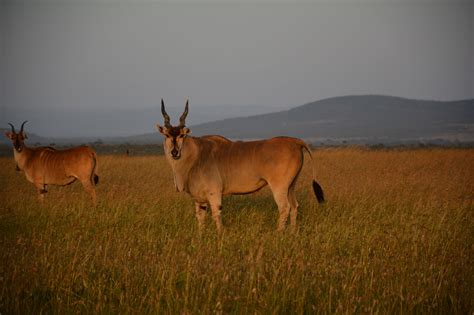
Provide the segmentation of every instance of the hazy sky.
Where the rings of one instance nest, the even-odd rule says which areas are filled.
[[[275,3],[270,1],[240,3],[225,1],[211,3],[202,1],[172,3],[131,1],[3,1],[0,8],[1,56],[0,64],[1,94],[0,121],[3,127],[12,118],[23,117],[29,119],[34,130],[47,135],[54,135],[63,128],[44,118],[51,114],[54,118],[79,113],[93,116],[94,110],[142,109],[157,106],[162,96],[169,106],[183,106],[185,97],[190,98],[193,111],[201,106],[262,105],[278,108],[296,106],[323,98],[352,94],[384,94],[421,99],[454,100],[474,97],[474,1],[328,1]],[[78,135],[90,135],[97,131],[89,128]],[[109,130],[121,128],[110,123]]]

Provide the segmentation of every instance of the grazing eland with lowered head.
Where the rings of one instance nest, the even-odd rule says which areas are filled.
[[[296,221],[298,204],[295,194],[296,182],[303,165],[303,150],[307,151],[312,160],[311,149],[300,139],[288,137],[277,137],[265,140],[244,142],[240,141],[233,141],[217,135],[198,137],[190,137],[191,130],[185,126],[185,120],[188,113],[188,100],[178,126],[172,126],[162,99],[161,108],[165,126],[157,125],[157,129],[165,138],[163,144],[166,158],[171,166],[177,191],[189,193],[195,202],[195,213],[200,230],[204,223],[206,212],[209,206],[218,232],[222,231],[221,212],[222,195],[246,194],[258,191],[268,184],[279,210],[278,230],[284,230],[289,215],[291,227],[296,227]],[[323,190],[314,178],[314,166],[313,169],[313,190],[319,203],[324,201]]]
[[[96,203],[96,197],[95,186],[98,182],[99,178],[97,174],[98,168],[97,156],[94,150],[87,146],[80,146],[64,150],[60,150],[50,147],[44,147],[30,148],[26,146],[25,141],[28,138],[23,130],[26,121],[22,123],[20,131],[17,133],[14,126],[10,123],[11,131],[4,133],[12,142],[15,162],[17,170],[23,171],[28,181],[34,184],[37,190],[40,201],[44,201],[44,196],[47,192],[47,186],[52,185],[65,186],[73,183],[74,181],[79,180],[85,189],[91,196],[94,206]]]

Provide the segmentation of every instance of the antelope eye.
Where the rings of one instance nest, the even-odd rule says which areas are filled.
[[[184,138],[184,136],[185,135],[181,134],[177,137],[180,138]]]

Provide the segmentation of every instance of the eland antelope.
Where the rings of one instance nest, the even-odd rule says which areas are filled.
[[[98,166],[97,157],[95,151],[86,145],[64,150],[57,150],[51,147],[28,148],[23,141],[28,138],[23,130],[26,120],[21,126],[20,132],[16,132],[14,127],[10,122],[11,130],[4,133],[12,142],[15,162],[17,170],[24,171],[27,180],[34,184],[36,187],[40,201],[44,201],[44,196],[47,192],[47,185],[56,185],[63,186],[71,184],[78,179],[85,189],[91,196],[93,203],[96,204],[96,199],[95,186],[98,182],[99,178],[97,174]]]
[[[188,100],[178,126],[172,126],[162,99],[161,108],[165,126],[157,125],[157,129],[165,138],[163,143],[165,155],[173,171],[175,185],[178,192],[187,192],[194,199],[195,207],[195,214],[198,221],[199,229],[203,226],[207,210],[209,205],[218,232],[222,231],[221,214],[222,195],[237,194],[246,194],[258,191],[266,185],[270,187],[279,210],[278,230],[284,230],[289,214],[292,228],[296,226],[297,209],[298,205],[295,194],[296,182],[303,165],[303,150],[307,151],[312,160],[312,155],[310,149],[302,140],[289,137],[277,137],[265,140],[244,142],[240,141],[231,141],[221,136],[192,137],[190,129],[185,126],[185,120],[188,113]],[[313,168],[313,190],[320,204],[324,201],[323,189],[314,179],[314,166]]]

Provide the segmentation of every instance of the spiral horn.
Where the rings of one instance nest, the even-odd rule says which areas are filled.
[[[164,124],[166,128],[171,127],[170,120],[170,118],[165,109],[165,107],[163,99],[161,99],[161,111],[164,118]]]
[[[14,124],[8,123],[11,127],[11,131],[14,133],[16,133],[15,128],[13,125]]]
[[[180,117],[180,125],[178,126],[183,127],[185,126],[185,120],[187,116],[188,112],[189,101],[187,98],[186,102],[185,109],[183,113]]]

